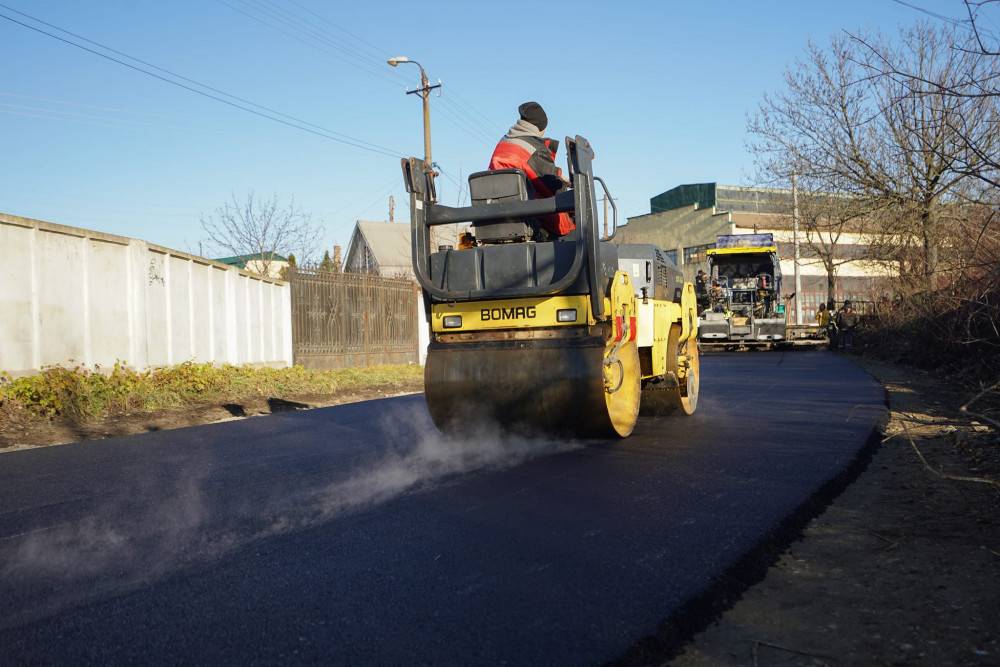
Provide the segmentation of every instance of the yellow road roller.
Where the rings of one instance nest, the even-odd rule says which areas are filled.
[[[593,176],[593,149],[584,137],[566,138],[569,185],[551,198],[533,199],[524,173],[518,170],[487,171],[469,175],[470,207],[448,207],[437,202],[433,173],[420,158],[402,160],[404,183],[410,196],[413,270],[423,293],[430,334],[425,371],[425,396],[433,422],[444,432],[460,430],[488,421],[509,429],[571,434],[580,437],[626,437],[632,432],[640,413],[655,415],[668,413],[693,414],[697,406],[699,387],[698,319],[694,288],[654,245],[614,245],[612,238],[602,239],[598,231],[596,185],[613,201],[602,179]],[[571,213],[577,229],[562,237],[546,235],[537,220],[559,213]],[[470,223],[459,244],[432,247],[433,227]]]

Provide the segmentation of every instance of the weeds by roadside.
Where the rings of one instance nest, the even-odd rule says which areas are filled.
[[[36,375],[14,378],[0,374],[0,421],[16,412],[24,412],[36,418],[59,418],[76,422],[84,422],[92,419],[254,398],[330,394],[357,389],[372,388],[398,391],[411,388],[422,379],[422,368],[416,365],[402,365],[320,371],[306,369],[300,366],[279,369],[190,363],[185,363],[172,367],[138,371],[117,363],[108,373],[80,368],[49,367]]]

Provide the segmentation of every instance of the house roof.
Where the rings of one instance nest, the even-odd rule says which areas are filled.
[[[240,255],[215,259],[214,261],[244,269],[249,261],[258,260],[263,260],[279,262],[287,262],[287,258],[276,253],[252,253],[254,254]]]
[[[362,235],[377,263],[380,267],[409,265],[411,252],[411,236],[409,224],[359,220],[356,225],[356,232]],[[352,236],[352,246],[348,254],[355,252],[356,240]]]
[[[362,239],[374,258],[379,270],[395,269],[406,271],[411,268],[411,225],[406,223],[358,220],[347,253],[344,267],[350,267],[352,259],[360,249],[359,244]],[[432,248],[448,237],[448,230],[434,229],[432,233]]]

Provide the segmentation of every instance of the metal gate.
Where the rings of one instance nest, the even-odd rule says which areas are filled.
[[[386,278],[364,274],[342,273],[297,268],[290,271],[288,277],[291,287],[292,333],[294,362],[309,368],[324,369],[418,362],[418,291],[415,283],[407,279]]]

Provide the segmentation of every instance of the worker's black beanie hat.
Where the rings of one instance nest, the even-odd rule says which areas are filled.
[[[520,118],[536,126],[540,131],[544,131],[547,125],[547,117],[545,111],[537,102],[531,101],[521,104],[518,108]]]

